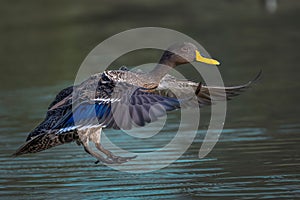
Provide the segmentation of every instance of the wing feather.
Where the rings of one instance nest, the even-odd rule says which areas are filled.
[[[157,94],[147,92],[138,87],[130,86],[133,88],[125,88],[116,90],[118,94],[112,94],[110,99],[97,98],[93,101],[87,101],[80,104],[74,109],[69,111],[53,128],[59,130],[60,133],[73,127],[78,127],[76,128],[100,125],[106,128],[123,129],[130,129],[134,126],[143,126],[148,123],[150,123],[165,115],[167,111],[175,110],[180,107],[180,102],[177,98],[164,97]]]
[[[169,75],[160,82],[164,86],[159,87],[153,92],[162,96],[176,98],[181,99],[189,97],[191,99],[196,96],[199,107],[203,107],[211,104],[218,101],[230,100],[234,97],[239,95],[251,86],[252,84],[257,82],[261,76],[262,72],[261,70],[256,77],[252,80],[245,84],[240,85],[236,86],[227,87],[209,86],[203,84],[185,80],[176,80],[176,78]],[[192,101],[183,101],[182,106],[187,107],[195,106]]]

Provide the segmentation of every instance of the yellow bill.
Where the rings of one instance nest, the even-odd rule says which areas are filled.
[[[196,50],[196,61],[201,62],[208,64],[215,65],[220,65],[220,61],[219,63],[218,61],[211,58],[206,58],[201,55],[199,51]]]

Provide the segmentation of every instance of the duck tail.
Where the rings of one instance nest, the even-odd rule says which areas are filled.
[[[62,144],[71,142],[76,141],[78,141],[78,136],[77,132],[73,131],[74,132],[60,133],[44,133],[40,134],[25,142],[12,156],[14,157],[19,156],[24,154],[33,153],[39,152]]]

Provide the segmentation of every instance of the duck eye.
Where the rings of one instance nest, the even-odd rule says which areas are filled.
[[[183,47],[180,49],[184,52],[188,52],[190,50],[186,47]]]

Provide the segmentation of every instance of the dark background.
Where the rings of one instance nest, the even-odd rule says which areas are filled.
[[[5,178],[1,180],[2,196],[6,198],[50,198],[62,193],[70,198],[78,197],[96,198],[115,197],[180,198],[184,196],[190,198],[206,197],[214,199],[218,197],[231,199],[236,198],[293,198],[299,195],[299,167],[300,163],[299,150],[300,133],[299,114],[299,87],[300,1],[285,0],[279,1],[277,10],[272,13],[265,8],[265,1],[239,0],[182,1],[178,0],[128,1],[96,1],[92,0],[80,1],[68,0],[54,1],[13,0],[0,2],[0,115],[1,173],[5,174]],[[187,153],[188,157],[183,157],[180,162],[153,174],[135,175],[121,174],[105,166],[96,167],[80,147],[69,145],[18,159],[13,159],[9,156],[25,139],[28,133],[44,116],[47,106],[59,90],[72,84],[81,62],[94,47],[110,36],[129,29],[149,26],[164,27],[184,33],[201,43],[214,57],[221,61],[220,71],[226,85],[245,83],[256,75],[261,68],[264,73],[261,81],[247,92],[228,104],[227,119],[222,139],[204,162],[195,162],[201,141],[196,142]],[[152,51],[142,51],[126,55],[114,63],[116,68],[122,65],[134,66],[159,60],[160,52]],[[201,80],[190,73],[191,78]]]

